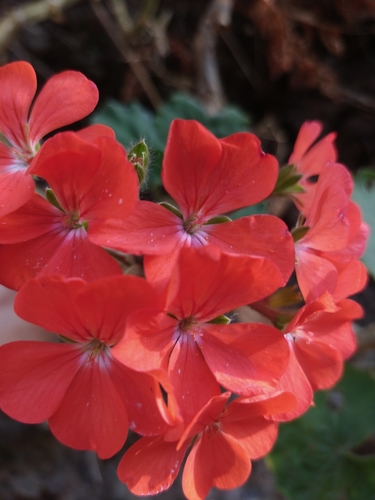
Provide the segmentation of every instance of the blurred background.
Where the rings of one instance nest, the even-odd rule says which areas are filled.
[[[334,390],[317,394],[315,407],[298,421],[281,426],[279,441],[270,456],[254,463],[251,477],[244,486],[234,491],[210,491],[210,500],[374,500],[375,493],[375,240],[375,0],[0,0],[0,65],[17,60],[27,60],[35,69],[40,87],[55,73],[68,69],[79,70],[96,83],[100,93],[100,103],[91,118],[70,128],[80,128],[91,123],[104,123],[114,128],[118,139],[127,149],[144,137],[150,148],[151,170],[144,192],[145,197],[158,200],[163,195],[160,180],[160,169],[169,123],[176,117],[197,119],[219,137],[248,129],[260,137],[265,151],[276,155],[281,165],[286,164],[299,129],[305,120],[321,120],[325,133],[337,131],[338,160],[351,170],[356,183],[354,196],[373,232],[364,261],[370,272],[368,287],[355,298],[364,306],[365,316],[355,327],[359,344],[358,352],[349,362],[343,379]],[[116,466],[122,454],[106,461],[98,461],[94,453],[69,450],[50,436],[47,425],[28,426],[15,422],[0,413],[0,500],[115,500],[135,498],[117,479]],[[0,292],[0,343],[17,338],[45,338],[46,333],[21,325],[12,313],[12,296],[4,288]],[[253,208],[246,213],[272,212],[293,224],[293,210],[285,200],[277,200],[270,205]],[[183,499],[178,480],[172,489],[156,497],[163,499]]]

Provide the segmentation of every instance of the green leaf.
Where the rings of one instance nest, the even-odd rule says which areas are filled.
[[[355,188],[353,194],[353,200],[362,208],[362,214],[364,219],[370,227],[370,233],[365,254],[363,255],[361,259],[366,266],[370,274],[375,278],[375,181],[374,183],[375,175],[374,168],[368,169],[363,169],[359,170],[355,177]]]
[[[249,117],[239,109],[231,106],[226,107],[220,112],[212,117],[206,114],[201,103],[189,95],[178,93],[172,96],[170,100],[163,104],[159,109],[155,118],[155,126],[162,138],[166,141],[171,121],[177,118],[192,119],[198,121],[211,131],[216,136],[220,138],[237,132],[249,130],[250,122]]]
[[[239,218],[251,215],[262,214],[267,214],[268,212],[268,207],[266,202],[260,202],[258,204],[243,208],[230,213],[229,214],[230,219],[233,220],[239,219]]]
[[[359,454],[359,447],[375,430],[375,382],[368,374],[347,366],[343,378],[336,388],[328,392],[317,392],[315,399],[316,406],[310,409],[305,415],[293,422],[280,425],[279,438],[273,451],[267,459],[274,471],[277,483],[287,500],[358,500],[374,498],[374,488],[375,454]]]

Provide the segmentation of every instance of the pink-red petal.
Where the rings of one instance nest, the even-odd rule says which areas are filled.
[[[32,143],[36,143],[48,133],[82,119],[92,112],[96,105],[99,97],[98,90],[95,84],[89,80],[81,73],[74,71],[65,71],[54,76],[48,80],[35,101],[30,117],[30,138]]]
[[[40,423],[50,418],[60,405],[68,388],[81,366],[82,351],[75,346],[76,345],[26,341],[20,341],[6,344],[0,347],[1,368],[0,373],[0,406],[2,410],[13,418],[25,423]]]

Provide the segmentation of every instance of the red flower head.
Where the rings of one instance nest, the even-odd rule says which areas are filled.
[[[38,423],[48,419],[50,427],[55,436],[66,445],[79,449],[95,450],[101,458],[108,458],[118,451],[125,442],[129,426],[140,434],[155,435],[165,431],[166,424],[159,410],[163,411],[163,399],[158,385],[149,375],[135,372],[119,363],[112,355],[112,349],[122,337],[127,317],[134,310],[154,304],[157,300],[154,290],[145,280],[132,276],[118,276],[108,278],[89,284],[79,279],[67,279],[57,276],[51,276],[28,281],[18,294],[15,303],[16,314],[61,336],[70,343],[54,343],[25,341],[11,342],[0,347],[1,370],[0,375],[0,408],[11,417],[26,423]]]
[[[285,327],[285,334],[290,350],[289,364],[277,387],[279,390],[290,391],[296,395],[298,403],[293,411],[279,416],[279,420],[290,420],[299,416],[311,406],[313,391],[331,388],[341,378],[343,367],[343,361],[353,354],[356,347],[356,342],[352,327],[353,320],[360,318],[363,312],[361,307],[354,301],[347,299],[335,303],[332,296],[327,292],[320,297],[301,308],[290,323]]]
[[[123,221],[115,220],[103,230],[94,235],[92,240],[101,245],[131,253],[146,254],[145,268],[148,279],[165,283],[174,264],[180,248],[184,246],[198,247],[213,243],[226,252],[266,257],[276,264],[284,284],[288,279],[293,269],[294,255],[292,240],[285,224],[278,218],[266,215],[250,216],[233,221],[220,215],[256,203],[270,195],[277,179],[278,167],[275,157],[262,153],[259,139],[251,133],[237,133],[223,139],[217,139],[197,121],[175,120],[171,125],[164,157],[162,175],[164,187],[180,208],[163,206],[141,200],[131,216]]]
[[[31,168],[32,173],[45,179],[52,189],[58,202],[53,205],[37,194],[22,207],[1,219],[0,230],[0,253],[3,264],[0,269],[0,283],[17,290],[26,280],[38,275],[47,274],[61,274],[68,277],[81,277],[88,281],[115,274],[122,274],[121,268],[107,252],[90,241],[91,232],[106,223],[106,219],[115,216],[121,218],[127,217],[133,209],[138,198],[138,180],[132,164],[128,160],[124,148],[111,137],[96,136],[97,127],[90,127],[80,133],[62,132],[46,142]]]
[[[194,417],[186,429],[179,442],[170,441],[162,436],[155,438],[142,438],[126,452],[118,467],[118,474],[121,481],[125,482],[131,491],[138,495],[155,494],[170,487],[177,475],[189,446],[192,445],[184,467],[182,482],[185,496],[190,500],[204,500],[212,486],[222,489],[233,489],[244,483],[251,472],[251,459],[257,459],[269,452],[277,436],[277,426],[272,420],[272,415],[281,411],[288,411],[295,406],[295,397],[289,393],[280,393],[271,397],[261,396],[250,398],[239,398],[227,405],[231,393],[227,392],[211,399]]]
[[[270,326],[254,323],[226,324],[230,321],[221,315],[238,307],[268,295],[279,286],[279,275],[273,271],[275,266],[266,259],[226,255],[219,248],[210,246],[201,249],[183,248],[172,272],[166,291],[166,299],[164,309],[150,311],[147,315],[134,313],[129,319],[124,339],[114,348],[114,355],[122,362],[133,369],[152,373],[162,378],[161,370],[168,374],[168,379],[161,378],[167,389],[172,392],[186,424],[211,397],[220,393],[219,384],[240,395],[252,395],[273,390],[287,365],[288,351],[285,340],[278,330]]]
[[[317,121],[308,121],[303,123],[296,140],[293,152],[289,159],[288,164],[294,164],[297,169],[297,173],[303,176],[298,183],[305,191],[305,193],[297,194],[293,194],[293,198],[296,202],[297,206],[302,213],[306,216],[310,210],[316,187],[316,183],[310,181],[311,177],[319,175],[326,162],[335,162],[337,159],[337,152],[334,143],[336,137],[336,133],[331,133],[326,136],[314,144],[314,143],[321,133],[323,128],[322,124]]]
[[[0,68],[0,131],[7,140],[10,145],[0,144],[0,216],[10,213],[22,205],[31,198],[34,191],[34,183],[29,173],[28,167],[34,157],[37,153],[40,145],[39,141],[46,135],[56,129],[72,123],[86,117],[95,107],[98,100],[98,91],[95,85],[79,72],[67,71],[54,76],[48,81],[36,99],[31,110],[31,106],[37,89],[36,75],[31,65],[26,62],[14,62]]]
[[[350,174],[343,165],[327,163],[321,172],[316,188],[314,199],[309,213],[303,226],[297,230],[307,231],[296,243],[296,271],[298,283],[304,298],[308,302],[312,301],[327,291],[332,294],[337,293],[338,300],[358,291],[364,286],[366,279],[360,263],[353,264],[363,252],[368,231],[366,227],[362,222],[360,212],[357,206],[349,200],[354,185]],[[353,280],[352,287],[348,283],[348,277],[353,275],[353,271],[358,273],[358,279]]]

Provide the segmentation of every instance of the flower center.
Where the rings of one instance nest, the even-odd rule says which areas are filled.
[[[86,344],[83,350],[88,353],[88,360],[90,361],[96,358],[101,354],[105,354],[106,353],[110,350],[110,346],[98,339],[94,339],[87,344]]]
[[[62,216],[62,221],[65,226],[71,229],[76,229],[82,227],[83,227],[87,230],[88,229],[88,225],[86,221],[80,221],[80,216],[78,212],[74,211],[69,213],[64,213]]]

